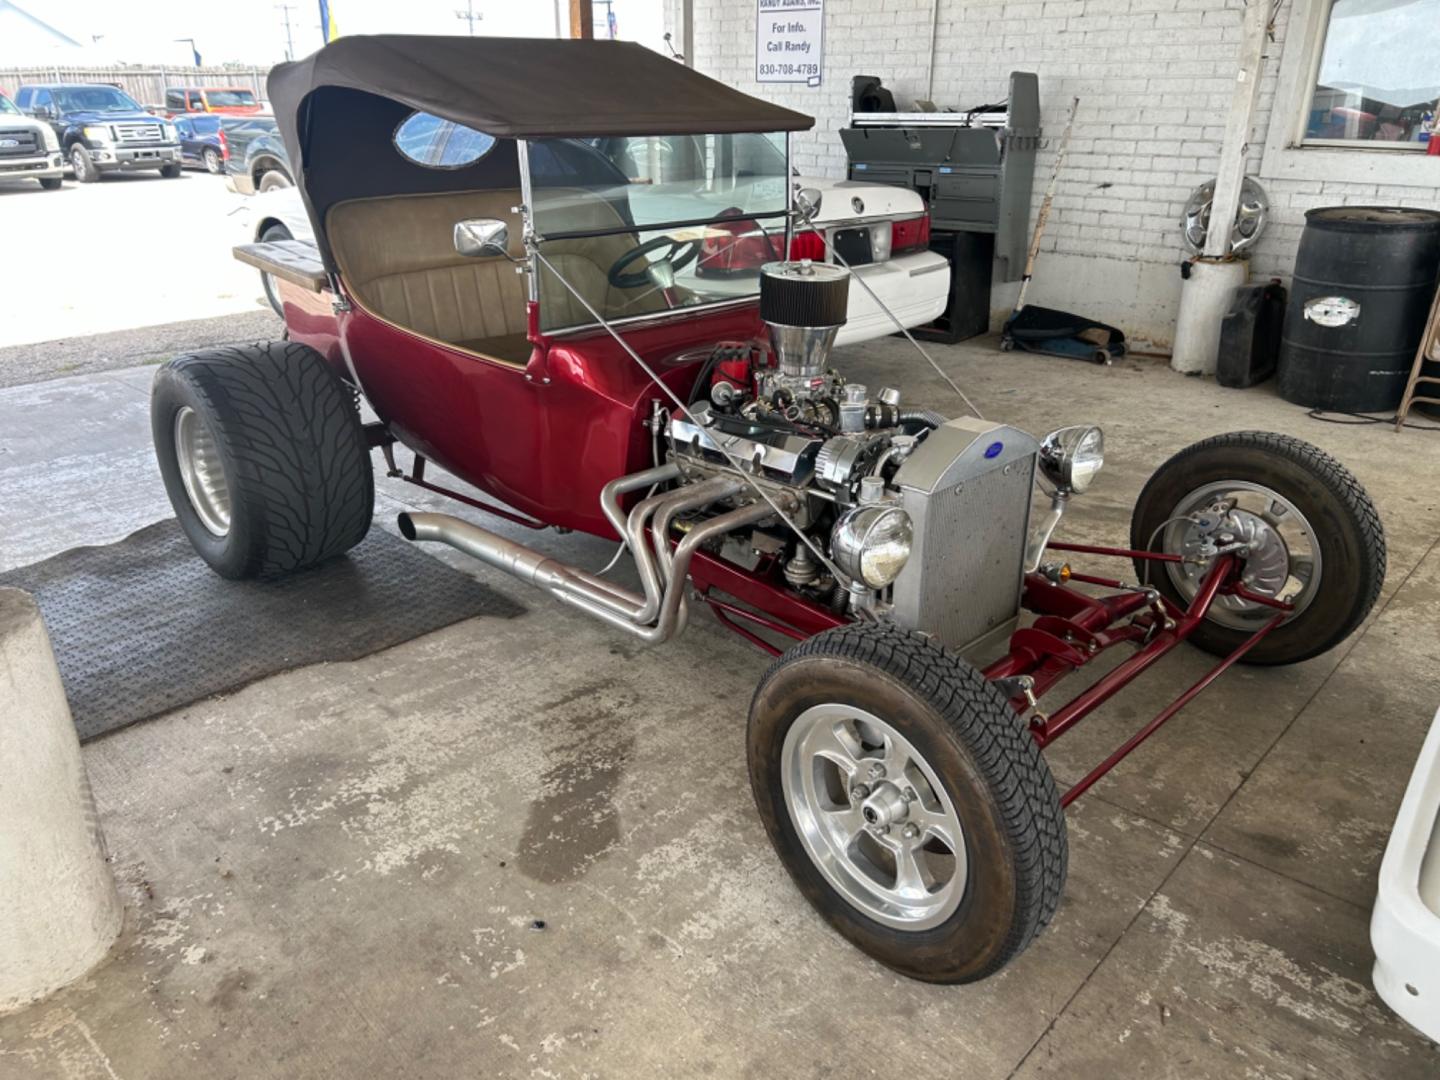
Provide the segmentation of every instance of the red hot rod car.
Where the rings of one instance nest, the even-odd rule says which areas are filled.
[[[1057,910],[1067,867],[1065,806],[1233,663],[1294,663],[1337,645],[1365,618],[1384,578],[1385,542],[1373,505],[1348,471],[1313,447],[1286,436],[1245,432],[1205,440],[1162,465],[1141,493],[1125,546],[1090,548],[1053,539],[1065,507],[1093,483],[1105,451],[1097,427],[1068,427],[1040,437],[975,415],[949,418],[844,377],[828,361],[849,291],[844,259],[801,260],[816,193],[791,190],[788,137],[812,119],[744,95],[638,46],[611,42],[357,36],[275,69],[268,85],[317,243],[249,245],[236,253],[281,281],[286,341],[182,356],[159,370],[153,392],[153,441],[176,515],[200,555],[220,574],[236,578],[294,573],[356,545],[372,523],[374,449],[396,475],[394,443],[417,455],[409,481],[441,491],[423,472],[431,461],[494,497],[461,502],[530,527],[572,529],[620,540],[633,556],[639,590],[579,569],[456,515],[405,513],[398,525],[408,539],[449,544],[648,644],[665,642],[701,607],[777,659],[755,690],[746,743],[760,819],[799,888],[833,927],[874,958],[914,978],[953,983],[991,975],[1022,951]],[[1068,791],[1058,790],[1041,750],[1184,640],[1220,657],[1219,665]],[[762,236],[776,257],[720,284],[702,271],[730,244]],[[1064,676],[1120,646],[1134,650],[1068,703],[1039,706]],[[1113,579],[1072,573],[1063,559],[1072,550],[1115,556]],[[981,669],[966,660],[987,645],[1004,654]],[[647,158],[639,171],[611,148]],[[380,419],[361,422],[361,395]]]

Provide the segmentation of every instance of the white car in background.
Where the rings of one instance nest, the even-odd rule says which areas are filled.
[[[831,252],[838,252],[861,281],[851,281],[848,318],[835,343],[855,344],[897,332],[895,323],[880,305],[881,301],[908,330],[930,323],[942,314],[948,302],[950,275],[948,259],[929,249],[930,223],[922,198],[911,190],[882,184],[800,177],[793,180],[803,191],[819,193],[819,208],[810,229],[796,230],[787,257],[832,262]],[[761,264],[783,258],[783,232],[767,231],[738,211],[732,221],[719,221],[711,229],[698,258],[682,275],[702,278],[706,293],[725,292],[730,281],[737,295],[755,292],[755,274]],[[314,243],[313,231],[296,188],[284,188],[247,196],[242,211],[243,243],[292,239]],[[278,315],[282,311],[273,280],[262,273],[266,296]]]
[[[1419,755],[1382,860],[1371,924],[1371,942],[1377,959],[1371,977],[1378,994],[1393,1010],[1432,1041],[1440,1041],[1440,715],[1436,716]]]

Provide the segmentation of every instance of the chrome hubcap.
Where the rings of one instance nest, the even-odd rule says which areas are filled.
[[[963,830],[952,801],[934,769],[894,727],[865,710],[837,703],[814,706],[804,711],[790,727],[781,751],[782,786],[789,815],[811,860],[828,882],[856,909],[887,926],[920,931],[938,925],[954,913],[963,897],[968,876]]]
[[[203,526],[212,534],[223,537],[228,533],[231,519],[230,495],[215,440],[197,412],[189,406],[183,406],[175,416],[175,450],[180,476],[191,506]]]
[[[1317,534],[1309,521],[1290,500],[1266,486],[1243,481],[1221,481],[1199,487],[1180,500],[1165,527],[1161,550],[1188,556],[1187,562],[1164,564],[1173,584],[1185,599],[1193,598],[1214,560],[1205,552],[1234,543],[1247,545],[1241,581],[1250,592],[1292,604],[1291,620],[1305,610],[1319,590],[1322,562]],[[1275,614],[1275,609],[1230,595],[1217,596],[1207,615],[1212,621],[1236,629],[1252,631]]]

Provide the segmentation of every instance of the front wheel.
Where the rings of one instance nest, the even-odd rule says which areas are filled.
[[[38,179],[43,190],[60,190],[62,186],[62,177],[46,177]]]
[[[87,148],[83,144],[77,143],[72,146],[70,153],[70,160],[77,182],[84,184],[93,183],[100,180],[101,174]]]
[[[1337,461],[1308,442],[1275,433],[1239,432],[1216,436],[1186,448],[1164,463],[1143,488],[1132,517],[1131,547],[1186,556],[1186,562],[1136,561],[1139,577],[1183,608],[1192,600],[1214,561],[1211,552],[1226,544],[1243,544],[1240,580],[1249,592],[1292,606],[1287,619],[1245,654],[1244,662],[1266,665],[1295,663],[1322,654],[1347,638],[1366,617],[1379,595],[1386,569],[1386,542],[1378,511],[1359,481]],[[1209,653],[1227,656],[1278,613],[1275,607],[1230,595],[1219,595],[1189,640]]]
[[[770,840],[801,891],[831,926],[874,959],[911,978],[940,983],[971,982],[997,972],[1023,951],[1054,914],[1063,888],[1067,861],[1066,828],[1058,791],[1039,749],[1000,691],[964,662],[932,642],[888,624],[858,624],[825,631],[782,656],[763,677],[752,702],[747,743],[751,787]]]
[[[178,162],[161,166],[160,170],[160,175],[164,178],[179,178],[182,174],[182,165]]]
[[[221,576],[238,579],[277,576],[314,565],[350,549],[366,535],[373,515],[373,478],[366,441],[351,391],[317,352],[304,345],[283,342],[194,353],[167,362],[155,375],[151,404],[152,433],[162,478],[179,523],[199,555]]]

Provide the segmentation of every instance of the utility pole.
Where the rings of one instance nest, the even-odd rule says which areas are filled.
[[[457,18],[467,22],[470,36],[475,36],[475,22],[482,21],[484,17],[483,12],[477,15],[474,11],[474,5],[473,0],[467,0],[467,5],[465,10],[456,9],[454,13]]]
[[[277,4],[273,6],[281,12],[284,23],[286,36],[286,61],[293,61],[294,57],[293,38],[290,13],[296,9],[295,5],[285,4]]]

